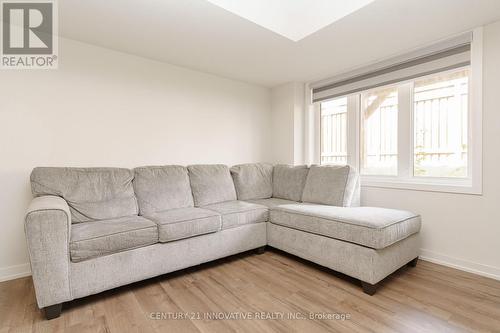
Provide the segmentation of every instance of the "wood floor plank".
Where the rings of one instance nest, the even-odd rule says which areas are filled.
[[[246,253],[170,274],[70,302],[64,305],[61,317],[47,321],[37,307],[31,278],[23,278],[0,283],[0,333],[21,332],[241,332],[388,332],[500,332],[500,281],[494,280],[420,260],[416,268],[402,268],[383,281],[379,290],[374,296],[365,295],[356,280],[276,250],[270,250],[261,255]],[[337,320],[323,317],[329,314],[349,314],[349,319]],[[235,316],[253,314],[253,319],[234,320]],[[191,315],[171,319],[173,314]]]
[[[365,318],[361,321],[372,325],[363,327],[364,326],[358,324],[354,327],[350,327],[351,330],[357,330],[368,331],[374,328],[379,331],[390,332],[405,331],[410,332],[412,328],[394,323],[390,326],[377,322],[373,323],[372,317],[387,319],[383,322],[387,322],[395,313],[381,306],[373,307],[371,303],[367,303],[366,310],[359,306],[363,303],[358,300],[355,304],[349,302],[350,294],[342,289],[328,283],[328,281],[316,278],[315,274],[303,274],[297,271],[293,274],[287,266],[281,266],[274,263],[265,263],[266,257],[258,264],[264,269],[282,277],[282,279],[287,279],[295,280],[297,285],[305,286],[299,294],[300,296],[311,299],[316,303],[322,306],[316,311],[323,311],[328,310],[335,313],[344,312],[356,313],[356,316]],[[349,286],[356,288],[354,293],[360,293],[356,286]],[[395,330],[391,326],[397,326]],[[367,299],[371,298],[365,295]]]
[[[185,320],[167,320],[166,313],[178,313],[182,311],[163,289],[159,283],[150,283],[141,288],[135,289],[133,290],[134,294],[143,310],[151,316],[152,316],[152,325],[156,332],[162,332],[168,331],[175,332],[185,332],[189,333],[200,332],[191,321]]]
[[[19,316],[19,312],[23,310],[22,308],[23,304],[21,303],[22,297],[26,292],[27,285],[26,284],[27,278],[23,278],[10,281],[0,283],[0,332],[8,332],[12,326],[15,326],[15,322],[17,321]]]
[[[133,293],[131,289],[120,288],[120,289],[111,291],[111,293],[106,293],[106,297],[101,300],[103,307],[107,325],[109,332],[135,332],[139,333],[144,332],[153,332],[155,331],[152,325],[152,322],[143,311]]]
[[[175,302],[181,310],[181,311],[189,316],[187,319],[192,318],[192,323],[202,332],[234,332],[234,330],[227,324],[217,320],[208,320],[203,317],[203,314],[213,311],[217,311],[213,306],[212,302],[204,297],[203,297],[197,292],[196,287],[192,285],[192,279],[187,275],[159,282],[159,283],[169,297],[175,300]]]
[[[327,270],[320,270],[312,265],[295,265],[296,272],[293,276],[299,275],[303,273],[318,277],[319,279],[331,282],[336,288],[336,294],[341,294],[346,293],[345,297],[344,307],[348,306],[352,306],[359,309],[365,308],[371,311],[383,309],[390,310],[393,315],[386,319],[387,324],[391,323],[399,331],[403,330],[398,325],[407,322],[412,323],[413,328],[420,332],[424,331],[433,332],[438,329],[442,332],[452,331],[453,332],[459,330],[459,328],[446,322],[446,319],[437,318],[433,312],[419,312],[398,300],[405,296],[405,293],[400,293],[399,299],[395,298],[388,302],[386,297],[384,288],[378,291],[377,297],[371,297],[364,294],[360,295],[356,285],[351,283],[345,284],[346,280],[337,278]],[[405,276],[405,271],[409,270],[405,268],[391,276],[386,283],[392,285],[399,275]],[[277,257],[269,256],[275,260],[285,262],[288,268],[290,257]],[[384,317],[384,312],[377,311],[376,318]],[[420,320],[416,321],[411,321],[416,315],[420,316]],[[412,318],[404,318],[409,312]],[[279,265],[274,265],[271,267],[279,267]],[[407,328],[403,331],[408,331],[411,329]],[[322,298],[321,294],[316,297]],[[448,314],[447,319],[452,315]],[[363,320],[370,323],[370,320]],[[314,274],[315,270],[319,274]]]

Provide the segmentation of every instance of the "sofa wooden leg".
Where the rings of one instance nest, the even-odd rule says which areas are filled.
[[[377,290],[378,286],[378,282],[377,284],[372,284],[365,282],[361,281],[362,288],[364,293],[365,293],[371,296],[375,294]]]
[[[259,255],[264,253],[266,248],[266,246],[261,246],[263,247],[260,247],[256,249],[256,253],[259,254]]]
[[[61,313],[62,307],[62,303],[58,303],[60,304],[57,304],[46,307],[43,309],[45,314],[46,319],[49,320],[59,317]]]
[[[411,267],[416,267],[418,261],[418,257],[415,258],[408,263],[407,265]]]

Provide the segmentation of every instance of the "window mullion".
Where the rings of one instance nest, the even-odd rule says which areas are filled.
[[[359,110],[360,106],[359,97],[359,93],[354,95],[348,96],[347,103],[347,114],[348,118],[347,125],[347,164],[359,170]]]
[[[412,177],[413,151],[413,118],[412,116],[413,112],[413,83],[405,83],[398,87],[398,168],[398,178],[407,179]]]

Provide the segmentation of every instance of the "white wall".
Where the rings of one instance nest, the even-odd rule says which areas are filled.
[[[276,87],[271,90],[272,120],[271,140],[270,144],[272,149],[273,162],[286,164],[293,163],[294,157],[294,149],[293,145],[294,139],[294,120],[293,105],[294,99],[293,88],[293,84],[291,83]]]
[[[34,166],[113,166],[128,167],[156,164],[224,163],[230,164],[271,160],[270,136],[271,102],[269,89],[201,73],[68,40],[60,39],[60,64],[58,70],[0,71],[0,185],[0,280],[25,273],[29,270],[23,228],[23,214],[30,200],[29,175]]]
[[[272,110],[272,153],[274,163],[295,164],[300,164],[304,163],[304,144],[305,117],[304,108],[304,84],[294,82],[275,87],[271,90]]]
[[[498,144],[500,129],[500,101],[499,97],[500,87],[500,21],[484,27],[483,43],[483,196],[377,188],[362,187],[362,205],[405,209],[420,213],[423,219],[422,237],[422,258],[499,279],[500,278],[500,151]],[[285,132],[283,127],[272,131]],[[291,145],[293,141],[280,144]],[[306,133],[306,138],[311,133]]]
[[[302,83],[296,83],[293,85],[294,95],[293,111],[294,121],[294,144],[293,142],[294,150],[294,155],[293,164],[305,164],[305,125],[306,123],[304,106],[305,108],[305,85]]]

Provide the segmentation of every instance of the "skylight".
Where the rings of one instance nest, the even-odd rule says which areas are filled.
[[[285,37],[293,41],[298,41],[363,7],[375,0],[206,0],[224,9]]]

